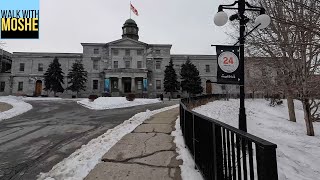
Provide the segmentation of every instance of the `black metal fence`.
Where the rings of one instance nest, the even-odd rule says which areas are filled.
[[[202,96],[182,99],[180,103],[180,123],[182,132],[187,146],[195,161],[197,167],[200,171],[205,179],[216,180],[252,180],[256,179],[261,180],[277,180],[278,178],[277,170],[276,149],[277,145],[240,130],[221,122],[202,115],[191,110],[187,107],[194,107],[194,105],[204,104],[209,99],[218,99],[223,98],[223,96],[215,95]]]

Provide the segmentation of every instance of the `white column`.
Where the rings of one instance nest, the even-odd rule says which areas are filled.
[[[133,76],[131,79],[132,83],[131,81],[131,91],[132,93],[136,91],[135,84],[135,79]]]
[[[123,92],[122,83],[122,77],[119,77],[118,80],[118,90],[121,92]]]

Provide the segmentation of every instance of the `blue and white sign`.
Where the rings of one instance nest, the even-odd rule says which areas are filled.
[[[105,79],[104,87],[104,91],[107,93],[110,93],[110,79]]]
[[[143,79],[143,91],[147,91],[148,84],[148,80],[147,79]]]

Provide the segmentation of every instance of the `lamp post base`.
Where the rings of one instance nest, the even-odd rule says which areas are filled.
[[[239,129],[243,131],[247,132],[247,128],[246,115],[245,108],[239,108]]]

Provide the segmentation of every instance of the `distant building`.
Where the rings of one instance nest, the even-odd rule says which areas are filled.
[[[155,97],[164,92],[163,82],[165,66],[169,64],[170,59],[172,59],[180,82],[180,69],[182,64],[188,59],[196,66],[200,73],[204,90],[203,94],[217,94],[227,92],[226,86],[215,84],[217,71],[217,59],[215,55],[187,55],[189,54],[177,55],[171,54],[171,44],[149,44],[139,41],[138,27],[134,20],[128,19],[124,24],[122,28],[122,38],[108,43],[81,43],[83,49],[83,53],[46,53],[24,52],[15,52],[9,55],[7,59],[12,58],[12,67],[10,73],[1,74],[0,81],[4,88],[0,90],[0,95],[17,94],[35,95],[36,96],[48,94],[44,90],[44,75],[50,63],[53,61],[54,57],[58,58],[65,76],[64,87],[68,87],[67,80],[68,71],[76,60],[81,60],[88,74],[88,78],[86,91],[80,93],[83,97],[93,94],[100,95],[107,92],[114,96],[122,96],[128,93],[134,93],[141,96]],[[74,94],[70,91],[66,91],[59,95],[67,97]],[[230,86],[233,92],[237,90],[236,86]],[[183,95],[181,91],[175,95]]]

